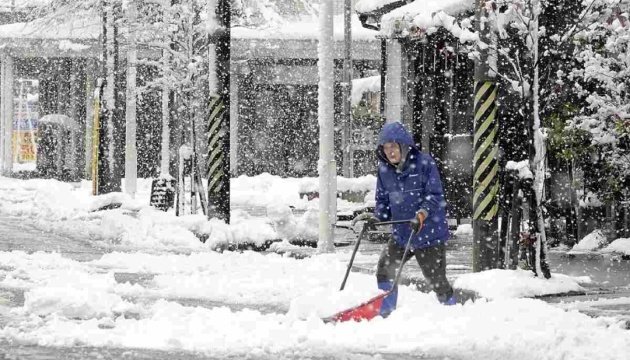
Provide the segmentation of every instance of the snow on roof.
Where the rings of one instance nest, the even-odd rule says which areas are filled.
[[[7,0],[2,0],[2,3],[0,5],[0,11],[7,11],[20,10],[50,5],[51,0],[19,0],[15,1]]]
[[[360,0],[355,6],[355,10],[360,13],[367,13],[372,12],[392,3],[396,2],[401,0]]]
[[[292,1],[280,0],[242,0],[241,16],[234,21],[232,31],[233,37],[243,39],[286,39],[294,40],[298,39],[311,40],[317,40],[319,33],[319,0],[296,0]],[[363,28],[357,15],[353,13],[352,24],[352,34],[353,40],[375,40],[378,32]],[[335,13],[334,20],[334,35],[336,40],[342,40],[344,36],[343,1],[336,1],[333,9]]]
[[[50,114],[46,115],[39,119],[39,123],[51,123],[63,125],[70,129],[74,130],[78,130],[79,128],[78,124],[71,118],[65,115],[61,114]]]
[[[460,27],[453,17],[467,11],[475,9],[475,0],[424,0],[422,1],[415,1],[394,10],[382,17],[381,24],[381,32],[386,35],[390,36],[394,34],[408,35],[411,27],[414,26],[425,31],[440,27],[443,27],[463,42],[468,41],[476,40],[477,36],[470,31]],[[373,1],[389,1],[387,0],[370,0]]]
[[[368,92],[381,92],[381,77],[382,76],[378,75],[365,78],[355,79],[352,82],[352,105],[357,105],[361,100],[363,95]]]
[[[238,39],[296,39],[317,40],[319,33],[318,16],[314,0],[302,0],[303,6],[296,9],[289,7],[281,0],[243,0],[244,7],[241,11],[241,17],[234,22],[232,30],[232,37]],[[0,38],[35,39],[70,39],[77,40],[98,39],[101,32],[101,18],[93,12],[85,11],[62,19],[50,20],[39,19],[28,23],[18,23],[0,26]],[[362,27],[357,15],[354,15],[352,21],[353,40],[374,40],[378,32]],[[342,40],[344,25],[342,13],[334,16],[335,40]],[[48,0],[31,0],[35,1],[50,1]]]
[[[277,23],[267,27],[263,26],[249,27],[239,26],[241,27],[233,27],[231,31],[234,38],[241,39],[289,39],[293,40],[298,39],[317,40],[319,35],[319,26],[318,19],[310,17],[283,23]],[[364,41],[375,40],[379,32],[363,28],[357,15],[353,15],[352,20],[352,35],[353,41]],[[334,17],[334,34],[335,40],[340,41],[344,39],[344,22],[342,14]]]
[[[37,19],[33,21],[25,23],[15,23],[0,26],[0,30],[1,38],[31,39],[73,39],[77,40],[84,39],[96,39],[100,36],[101,30],[101,25],[99,16],[90,11],[84,11],[62,20],[56,19]]]

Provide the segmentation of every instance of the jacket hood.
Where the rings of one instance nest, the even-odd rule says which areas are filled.
[[[381,146],[388,142],[394,142],[398,143],[402,145],[407,145],[411,147],[415,147],[412,136],[407,131],[404,127],[402,123],[398,122],[393,122],[384,125],[380,132],[379,137],[379,141],[378,145]]]
[[[401,172],[406,162],[407,155],[416,148],[412,137],[400,122],[392,122],[384,125],[379,134],[379,142],[376,150],[377,156],[380,160],[393,166]],[[383,145],[389,142],[395,142],[400,144],[402,160],[398,165],[390,164],[383,150]]]

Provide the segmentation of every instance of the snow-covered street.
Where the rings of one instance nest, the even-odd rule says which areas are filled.
[[[451,241],[449,274],[456,288],[478,292],[480,298],[449,307],[438,304],[434,294],[419,293],[413,285],[401,288],[400,307],[390,318],[358,323],[325,324],[321,318],[365,300],[378,293],[373,275],[368,274],[376,262],[381,244],[365,243],[356,261],[358,272],[351,272],[346,291],[339,292],[338,288],[350,254],[350,247],[342,247],[332,254],[316,254],[300,259],[269,252],[212,252],[196,239],[187,246],[168,248],[145,246],[115,240],[127,236],[88,238],[85,230],[109,216],[93,214],[91,218],[69,216],[35,221],[27,214],[9,217],[7,207],[2,207],[0,253],[0,337],[9,354],[58,353],[76,347],[90,350],[81,357],[98,358],[100,354],[121,354],[130,349],[131,358],[167,355],[232,358],[422,358],[554,359],[623,359],[630,346],[627,311],[610,312],[598,311],[598,305],[614,309],[630,305],[627,283],[628,268],[614,268],[612,277],[620,281],[613,286],[617,293],[604,298],[572,296],[569,303],[559,298],[532,299],[527,297],[568,292],[593,294],[607,286],[572,270],[570,260],[556,261],[555,266],[565,266],[567,275],[557,273],[548,281],[535,278],[530,271],[495,270],[472,274],[457,259],[458,250],[468,242],[470,234],[464,231]],[[29,181],[2,179],[2,198],[28,193]],[[408,278],[421,277],[417,268],[409,266],[406,272]],[[32,201],[34,197],[13,201],[13,208]],[[61,210],[51,211],[60,204],[49,203],[50,217]],[[121,218],[138,221],[133,215],[122,213]],[[44,232],[40,230],[50,222],[57,225]],[[593,267],[611,262],[599,259]],[[48,180],[43,188],[52,186],[56,182]]]
[[[630,360],[630,0],[0,0],[0,360],[204,359],[227,360]]]

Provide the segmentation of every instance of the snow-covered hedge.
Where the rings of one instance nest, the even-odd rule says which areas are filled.
[[[201,214],[176,217],[173,211],[163,212],[149,206],[151,179],[140,179],[136,199],[121,192],[98,196],[91,196],[91,183],[86,181],[79,184],[73,184],[47,179],[20,180],[0,177],[0,214],[19,217],[45,231],[52,231],[65,235],[131,246],[169,249],[215,247],[227,244],[251,244],[262,246],[270,241],[298,239],[317,240],[318,222],[317,215],[318,199],[309,200],[299,194],[317,191],[318,183],[317,178],[283,178],[266,174],[252,177],[240,177],[232,180],[231,202],[233,207],[230,226],[216,219],[208,220]],[[376,179],[372,176],[354,179],[338,178],[339,191],[353,191],[366,192],[374,188]],[[350,211],[363,204],[355,204],[338,199],[338,211]],[[98,211],[109,204],[121,204],[120,208],[104,211]],[[205,245],[198,240],[200,236],[207,239]],[[295,215],[290,207],[300,210]]]

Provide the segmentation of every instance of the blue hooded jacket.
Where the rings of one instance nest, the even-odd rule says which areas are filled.
[[[426,217],[423,228],[412,240],[411,249],[420,249],[446,243],[449,236],[448,225],[446,218],[446,204],[439,172],[434,160],[430,155],[420,152],[415,145],[411,136],[399,121],[384,125],[380,133],[378,149],[379,165],[377,179],[375,216],[382,221],[387,221],[413,219],[418,211],[425,212]],[[388,142],[395,142],[400,145],[403,162],[397,166],[390,163],[383,152],[383,145]],[[404,247],[411,233],[411,228],[409,224],[393,225],[393,237],[399,246]]]

